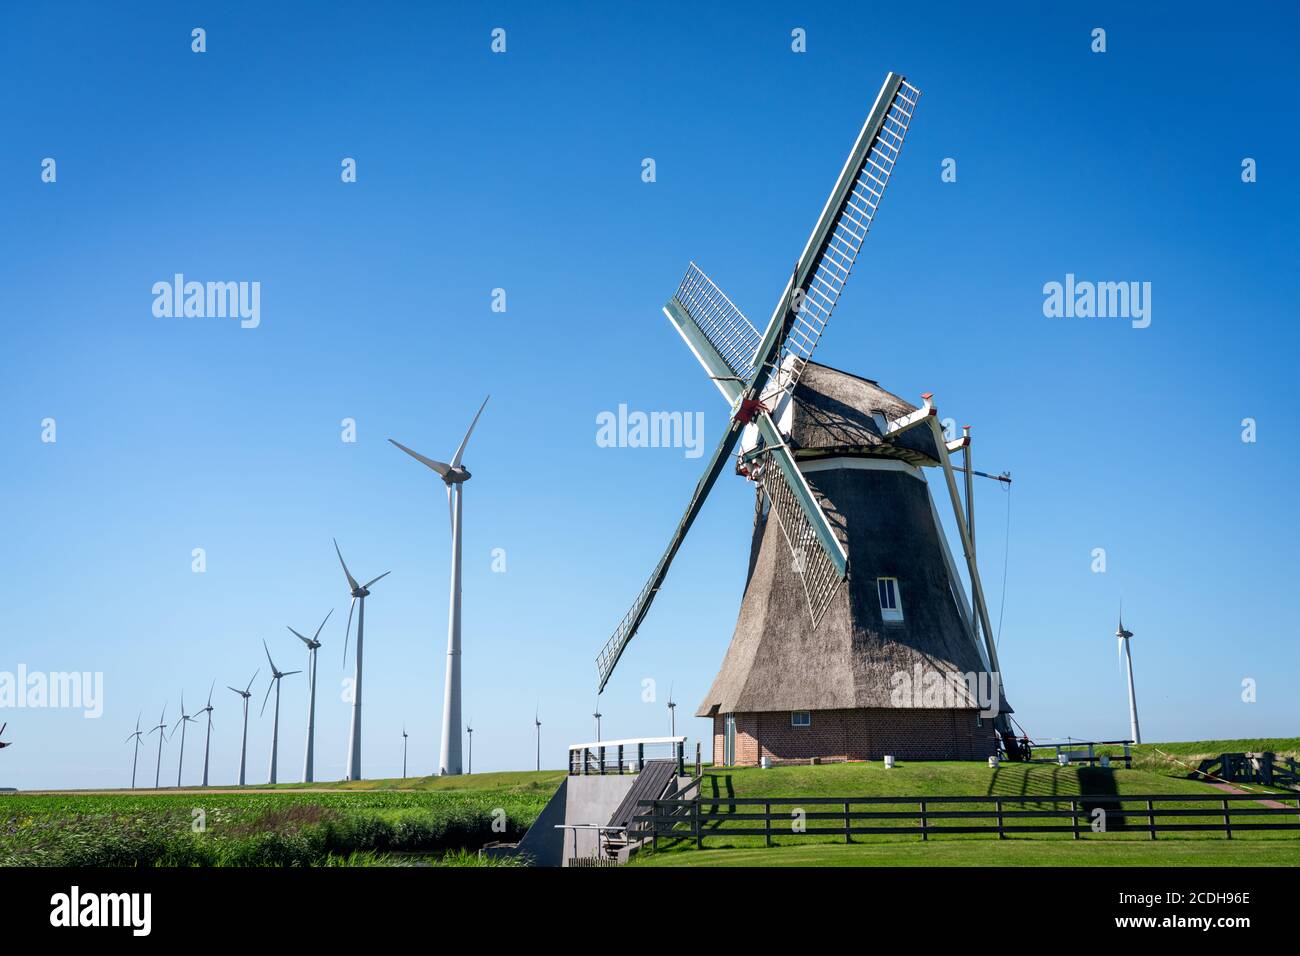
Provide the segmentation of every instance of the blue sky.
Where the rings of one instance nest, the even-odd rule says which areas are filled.
[[[1028,5],[998,17],[947,5],[659,5],[305,6],[177,4],[20,6],[7,11],[0,103],[7,120],[0,160],[5,347],[0,357],[1,577],[8,585],[0,670],[104,672],[104,716],[52,709],[8,709],[0,786],[114,786],[127,782],[134,718],[201,699],[215,678],[214,781],[229,782],[238,768],[238,700],[223,685],[247,682],[268,640],[282,668],[304,664],[295,638],[334,607],[320,659],[317,777],[344,774],[348,709],[339,696],[347,592],[329,540],[336,535],[358,577],[391,570],[368,604],[364,770],[368,777],[398,773],[405,721],[414,772],[437,762],[450,535],[441,485],[384,441],[390,435],[434,457],[449,457],[483,395],[493,395],[466,458],[464,698],[475,727],[475,770],[531,767],[533,707],[542,712],[544,764],[561,767],[565,743],[593,736],[594,655],[652,569],[704,463],[676,449],[598,448],[595,416],[618,408],[703,412],[710,450],[727,411],[659,310],[692,258],[760,325],[767,318],[886,71],[903,72],[924,94],[889,193],[817,357],[913,399],[932,390],[942,414],[975,426],[977,466],[1015,475],[1008,543],[1005,493],[989,482],[977,489],[982,567],[995,618],[1007,578],[1000,648],[1009,698],[1033,736],[1121,737],[1128,722],[1113,633],[1121,595],[1133,642],[1144,734],[1151,741],[1296,733],[1295,448],[1296,240],[1294,10],[1268,4],[1231,19],[1209,5],[1179,12]],[[668,685],[689,714],[705,692],[729,640],[743,582],[752,500],[748,484],[725,474],[602,700],[606,737],[666,733]],[[151,286],[180,272],[192,279],[260,281],[262,322],[153,317]],[[1152,283],[1152,323],[1043,316],[1043,284],[1065,278]],[[285,681],[281,778],[301,770],[305,683]],[[250,725],[250,779],[265,775],[270,715]],[[358,182],[340,183],[342,158],[357,159]],[[707,740],[708,722],[682,718],[686,734]],[[507,30],[507,53],[489,51],[492,28]],[[193,27],[207,29],[207,53],[190,52]],[[1107,29],[1107,52],[1090,52],[1092,28]],[[1242,158],[1257,160],[1258,182],[1242,183]],[[356,419],[358,441],[340,441],[341,419]],[[807,53],[791,52],[793,28],[807,30]],[[57,443],[40,441],[44,418],[57,420]],[[195,547],[207,550],[207,573],[190,571]],[[57,182],[41,182],[43,158],[57,160]],[[1245,417],[1258,420],[1258,441],[1240,440]],[[957,160],[957,182],[940,181],[944,158]],[[1107,549],[1107,573],[1089,570],[1097,547]],[[507,312],[491,311],[492,289],[506,289]],[[657,702],[642,702],[642,679],[658,682]],[[1257,702],[1240,700],[1244,678],[1257,680]],[[643,158],[655,159],[657,182],[641,181]]]

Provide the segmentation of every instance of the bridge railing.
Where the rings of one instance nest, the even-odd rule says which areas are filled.
[[[676,761],[678,775],[685,775],[685,750],[686,736],[634,738],[571,744],[568,749],[568,774],[573,775],[639,773],[650,759],[672,759]],[[697,747],[697,765],[699,760]]]

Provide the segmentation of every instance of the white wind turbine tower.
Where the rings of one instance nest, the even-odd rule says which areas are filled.
[[[361,780],[361,726],[363,649],[365,598],[370,594],[369,588],[379,580],[388,575],[387,571],[363,585],[358,583],[348,569],[335,539],[334,544],[349,586],[352,599],[347,626],[345,630],[344,661],[346,665],[348,642],[353,609],[360,603],[358,618],[358,638],[356,649],[352,712],[350,729],[347,780]]]
[[[1122,621],[1122,609],[1116,634],[1119,650],[1125,654],[1127,661],[1127,674],[1131,732],[1131,737],[1135,744],[1141,744],[1141,739],[1136,704],[1130,641],[1133,634],[1124,628]]]
[[[403,724],[402,734],[403,742],[403,770],[402,777],[404,781],[407,777],[407,742],[408,734]]]
[[[596,741],[600,743],[601,737],[601,717],[603,716],[600,711],[599,704],[599,696],[597,694],[595,711],[592,716],[595,718],[596,726]]]
[[[668,699],[667,706],[670,712],[670,736],[675,737],[675,709],[677,705],[673,699],[672,689],[674,685],[670,684],[670,691]]]
[[[241,690],[232,686],[228,685],[229,689],[241,696],[243,705],[243,727],[241,745],[241,753],[239,777],[239,785],[244,786],[246,782],[246,754],[249,699],[251,698],[251,687],[261,669],[258,668],[245,689]]]
[[[535,718],[534,722],[536,730],[536,769],[540,772],[540,728],[542,724],[539,717],[539,710],[535,712]]]
[[[131,788],[134,789],[136,785],[136,773],[139,749],[142,744],[142,732],[139,726],[140,715],[138,715],[135,731],[127,737],[125,743],[135,739]],[[3,733],[5,725],[0,725],[0,733]]]
[[[467,764],[467,773],[472,774],[472,736],[473,732],[472,719],[467,722],[467,739],[468,743]]]
[[[314,782],[314,719],[316,696],[317,651],[322,645],[318,638],[325,624],[333,613],[331,608],[313,636],[309,639],[291,627],[287,628],[307,646],[309,657],[308,677],[309,681],[309,700],[303,778],[304,783]]]
[[[211,685],[206,705],[198,713],[206,714],[207,720],[205,739],[205,750],[202,786],[207,787],[209,783],[209,772],[210,738],[212,726],[212,719],[211,714],[213,710],[212,701],[212,692],[215,687],[215,678]]]
[[[172,735],[174,736],[176,727],[180,727],[182,734],[182,738],[180,752],[178,762],[178,774],[176,787],[180,788],[183,767],[183,763],[185,739],[185,725],[189,722],[196,722],[193,716],[186,714],[185,709],[182,691],[181,698],[181,716],[177,723],[173,728]]]
[[[437,473],[446,486],[452,537],[452,550],[447,657],[445,675],[444,706],[439,763],[440,775],[459,775],[462,771],[461,745],[461,592],[462,508],[463,485],[472,475],[460,463],[473,430],[490,396],[480,407],[462,441],[448,464],[424,456],[390,438],[392,444]]]
[[[156,769],[155,784],[155,789],[158,789],[160,785],[160,776],[162,745],[166,735],[165,713],[166,703],[161,713],[159,724],[151,728],[149,733],[159,732],[160,734]]]
[[[278,721],[280,705],[280,681],[285,676],[301,673],[301,671],[280,672],[272,660],[264,639],[264,648],[272,673],[272,678],[269,684],[261,712],[263,714],[272,689],[275,689],[276,703],[273,716],[273,737],[269,765],[269,783],[273,784],[277,783],[278,725]]]

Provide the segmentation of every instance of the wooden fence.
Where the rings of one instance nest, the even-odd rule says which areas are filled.
[[[1300,798],[1276,794],[1201,794],[1006,796],[737,797],[646,800],[638,803],[646,812],[632,817],[640,837],[652,837],[657,848],[659,839],[690,840],[700,849],[708,839],[762,836],[769,847],[774,837],[843,836],[845,843],[860,835],[918,835],[922,841],[942,834],[985,834],[1003,839],[1009,834],[1072,834],[1073,839],[1119,833],[1144,833],[1154,841],[1159,833],[1217,831],[1231,839],[1235,831],[1300,830]],[[1280,802],[1281,798],[1296,804],[1293,808]],[[723,803],[730,809],[718,812]]]

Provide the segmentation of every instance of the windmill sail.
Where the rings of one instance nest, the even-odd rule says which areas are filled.
[[[848,278],[883,197],[921,93],[897,74],[889,73],[804,250],[763,342],[767,346],[774,337],[781,341],[780,357],[768,396],[792,391],[817,345]],[[755,364],[763,360],[764,354],[755,354]]]
[[[815,626],[848,573],[848,557],[767,409],[792,392],[819,341],[871,225],[896,162],[920,93],[899,75],[889,73],[762,336],[738,308],[693,262],[664,311],[731,406],[733,417],[663,555],[630,608],[596,657],[601,692],[661,587],[671,563],[748,422],[752,421],[763,444],[749,452],[756,466],[753,472],[771,501],[803,585]]]

